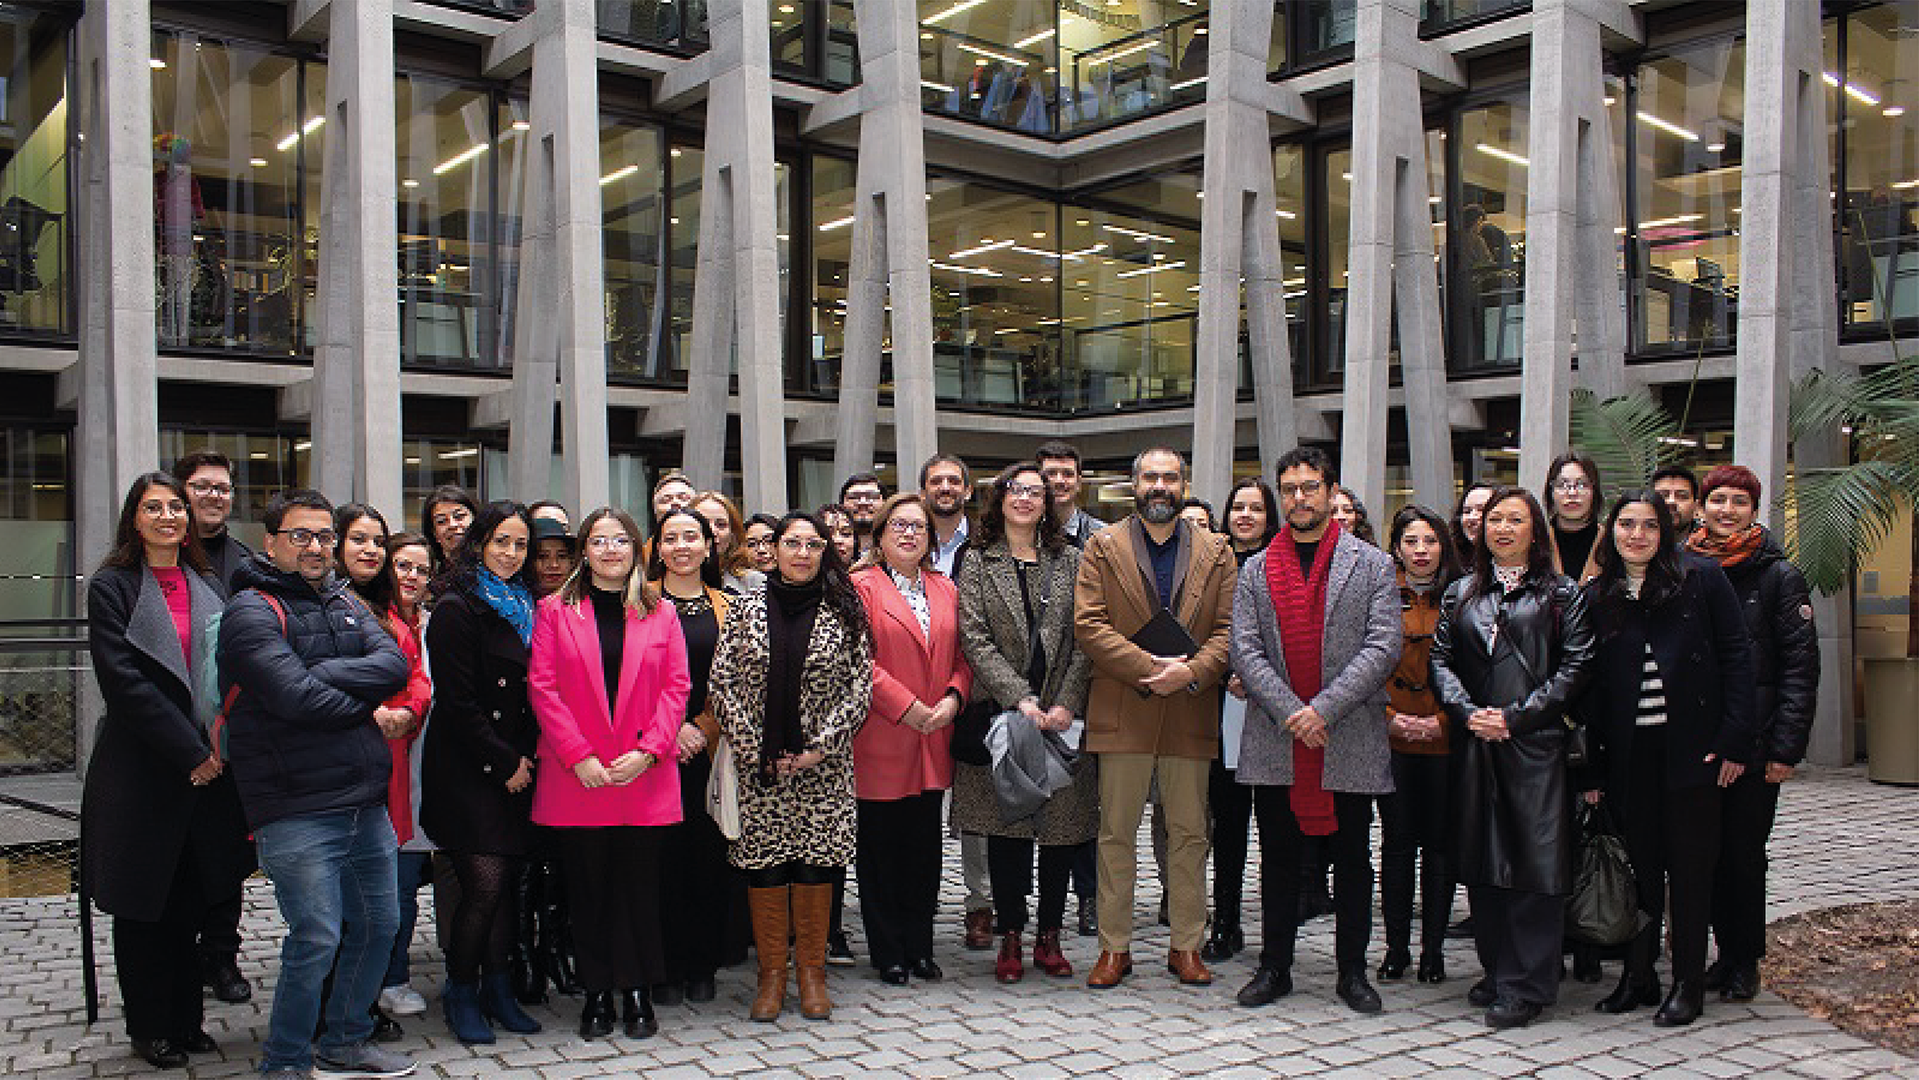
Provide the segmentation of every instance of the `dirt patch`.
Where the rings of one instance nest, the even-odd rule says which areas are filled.
[[[1919,900],[1837,907],[1786,918],[1770,925],[1768,953],[1762,965],[1762,984],[1811,1015],[1883,1047],[1919,1057]]]

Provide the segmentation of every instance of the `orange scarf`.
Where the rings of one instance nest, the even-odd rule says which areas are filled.
[[[1758,551],[1763,543],[1765,536],[1763,527],[1756,522],[1744,530],[1722,539],[1713,535],[1709,529],[1701,528],[1693,533],[1687,543],[1688,549],[1717,561],[1722,568],[1730,568],[1746,561]]]

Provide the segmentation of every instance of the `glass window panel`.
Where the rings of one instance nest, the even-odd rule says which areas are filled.
[[[825,49],[820,73],[828,83],[839,86],[850,86],[860,80],[855,7],[852,0],[826,0],[826,20]]]
[[[663,200],[665,184],[663,133],[657,128],[601,118],[599,190],[602,204],[607,368],[610,378],[667,381],[672,350],[662,348],[662,337],[656,332],[662,313],[659,301],[667,295]]]
[[[1310,369],[1315,377],[1308,382],[1335,381],[1343,374],[1348,297],[1352,156],[1350,149],[1342,148],[1325,153],[1321,182],[1326,201],[1325,223],[1326,271],[1326,307],[1322,317],[1321,352]]]
[[[1521,96],[1466,110],[1458,118],[1460,159],[1458,227],[1446,247],[1452,291],[1451,320],[1454,337],[1451,370],[1464,372],[1517,366],[1522,360],[1526,199],[1529,166],[1527,105]]]
[[[1636,190],[1632,239],[1640,275],[1635,342],[1640,351],[1688,351],[1731,346],[1736,330],[1739,271],[1738,215],[1740,211],[1745,50],[1742,42],[1723,40],[1704,43],[1639,67],[1632,123],[1636,149],[1631,163]]]
[[[406,438],[401,441],[404,515],[390,515],[389,522],[404,516],[411,530],[429,534],[430,530],[423,528],[419,517],[425,498],[435,488],[442,485],[457,485],[483,498],[482,469],[483,448],[476,442],[452,439],[424,439]]]
[[[1919,3],[1905,1],[1861,11],[1847,18],[1847,64],[1842,87],[1827,87],[1829,113],[1835,118],[1844,107],[1846,138],[1846,186],[1841,215],[1841,255],[1846,288],[1841,309],[1847,324],[1882,327],[1886,321],[1919,318],[1919,170],[1919,40],[1911,29],[1919,24]],[[1834,71],[1834,33],[1827,33],[1828,71]]]
[[[202,428],[163,428],[160,433],[160,460],[169,466],[190,451],[211,448],[227,456],[233,465],[234,498],[229,520],[233,533],[258,551],[264,538],[263,518],[267,501],[275,492],[310,485],[312,459],[310,440],[304,436],[234,432]]]
[[[597,33],[606,37],[648,45],[668,45],[695,51],[703,50],[707,45],[707,0],[595,0]]]
[[[1287,31],[1287,5],[1281,0],[1275,0],[1269,42],[1269,70],[1277,72],[1283,70],[1289,62]]]
[[[310,353],[318,342],[317,319],[312,316],[319,311],[318,296],[319,242],[323,187],[323,153],[326,135],[324,124],[314,124],[313,119],[325,116],[327,67],[323,63],[308,62],[301,65],[304,88],[304,103],[296,115],[304,119],[299,126],[300,134],[295,146],[301,183],[303,216],[299,241],[295,246],[295,269],[298,280],[297,300],[302,317],[299,326],[303,352]],[[294,134],[290,123],[287,134]]]
[[[15,426],[0,428],[0,621],[39,620],[73,617],[75,595],[72,513],[67,484],[70,470],[68,433]],[[105,552],[83,552],[82,564],[91,567]],[[34,635],[34,628],[11,626],[9,637]],[[8,657],[9,663],[44,663],[44,657]]]
[[[1208,5],[1202,0],[1182,0],[1177,4],[1128,0],[1101,8],[1081,4],[1062,9],[1059,19],[1060,123],[1062,131],[1090,127],[1120,119],[1164,105],[1203,98],[1208,66]]]
[[[480,265],[495,272],[481,275],[478,282],[495,318],[482,322],[482,362],[509,368],[512,359],[514,340],[514,314],[517,309],[521,239],[527,177],[528,103],[525,99],[507,99],[499,105],[496,130],[499,134],[494,161],[495,202],[487,219],[494,222],[495,243],[494,256]]]
[[[1516,11],[1529,5],[1529,0],[1425,0],[1422,10],[1422,28],[1430,30],[1444,28],[1452,24],[1480,19],[1496,14]]]
[[[1299,25],[1301,62],[1353,45],[1356,32],[1357,0],[1318,0],[1312,3],[1286,5],[1297,14]]]
[[[1056,129],[1049,101],[1054,92],[1060,51],[1058,38],[1066,21],[1052,4],[1022,3],[971,4],[961,0],[919,0],[922,102],[925,108],[1035,134],[1050,134]]]
[[[830,392],[836,390],[844,353],[844,338],[856,168],[853,161],[816,154],[812,159],[812,187],[809,223],[812,229],[813,264],[807,372],[802,375],[800,389]]]
[[[1100,207],[1065,207],[1063,220],[1061,316],[1068,362],[1067,407],[1093,409],[1190,398],[1193,392],[1200,242],[1198,173],[1181,173],[1143,181],[1101,197],[1123,204],[1157,207],[1151,218]]]
[[[936,396],[943,403],[1058,409],[1063,379],[1057,277],[1081,260],[1061,255],[1056,203],[976,185],[929,176],[928,203]]]
[[[692,314],[700,220],[700,196],[703,166],[703,151],[695,147],[673,147],[669,152],[669,172],[671,183],[668,229],[671,294],[669,298],[668,339],[664,344],[670,350],[659,370],[668,381],[682,383],[686,382],[686,363],[691,354]]]
[[[298,349],[301,289],[298,280],[300,135],[307,126],[298,108],[298,65],[293,59],[193,35],[155,34],[152,55],[157,339],[161,347],[289,353]]]
[[[1300,144],[1284,144],[1274,150],[1276,224],[1278,228],[1283,271],[1282,284],[1288,335],[1296,382],[1306,383],[1308,350],[1306,314],[1309,308],[1306,173],[1307,151]]]
[[[811,22],[825,15],[818,0],[769,0],[769,37],[771,60],[776,72],[809,75],[808,48],[812,30]]]
[[[55,19],[9,6],[0,12],[0,63],[5,65],[0,88],[0,325],[0,330],[72,334],[68,248],[68,134],[66,84],[68,34]]]

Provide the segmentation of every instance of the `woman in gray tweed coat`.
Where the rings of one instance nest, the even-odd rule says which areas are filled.
[[[974,672],[974,695],[1004,710],[1015,710],[1042,729],[1065,732],[1082,728],[1091,662],[1078,648],[1072,631],[1073,595],[1080,551],[1066,541],[1037,464],[1025,462],[1009,466],[995,479],[979,531],[962,554],[956,571],[962,651]],[[1096,837],[1098,826],[1097,766],[1091,755],[1080,755],[1072,785],[1056,793],[1033,816],[1006,820],[987,767],[956,763],[951,822],[957,830],[987,835],[989,873],[1001,948],[994,972],[1001,983],[1017,982],[1024,975],[1022,939],[1032,883],[1035,843],[1039,846],[1040,895],[1033,963],[1047,974],[1062,977],[1073,974],[1058,945],[1074,848]]]

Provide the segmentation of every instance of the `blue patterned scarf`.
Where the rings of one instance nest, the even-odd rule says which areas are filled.
[[[519,581],[507,582],[485,567],[478,567],[475,572],[474,578],[476,589],[482,598],[515,629],[523,644],[529,645],[533,626],[533,603],[529,591]]]

